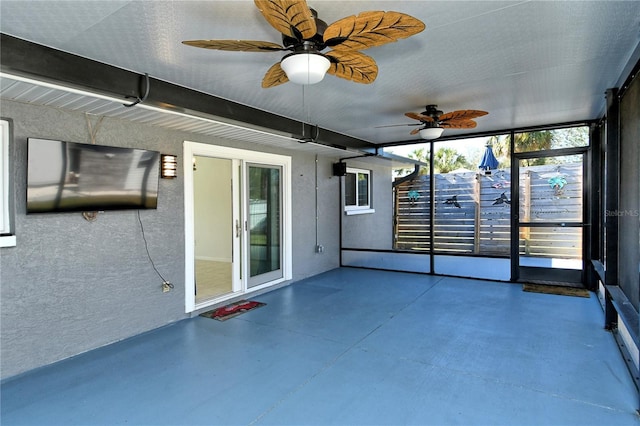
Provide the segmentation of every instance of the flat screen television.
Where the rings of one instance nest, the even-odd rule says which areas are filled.
[[[72,211],[94,211],[128,209],[153,209],[157,208],[160,153],[156,151],[32,138],[28,138],[27,188],[27,213],[65,212]]]

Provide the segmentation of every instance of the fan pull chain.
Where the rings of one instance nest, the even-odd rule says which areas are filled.
[[[305,85],[302,85],[302,108],[303,114],[302,123],[302,138],[305,140],[306,136],[305,132],[306,124],[310,122],[310,114],[309,112],[305,101],[306,95]]]
[[[310,114],[309,107],[306,103],[306,85],[302,85],[302,99],[303,111],[305,115],[305,121],[310,124]]]
[[[319,139],[320,129],[316,123],[315,125],[311,124],[310,111],[310,106],[307,106],[305,101],[306,93],[305,85],[302,85],[302,106],[303,116],[301,119],[302,133],[301,131],[302,136],[299,142],[304,143],[311,142],[315,142]],[[307,126],[309,129],[309,135],[306,134]]]

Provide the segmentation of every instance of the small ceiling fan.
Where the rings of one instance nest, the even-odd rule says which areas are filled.
[[[262,88],[270,88],[290,81],[301,84],[311,84],[319,82],[327,72],[332,75],[359,83],[370,84],[377,78],[378,68],[373,58],[358,51],[382,45],[408,37],[423,31],[425,27],[424,23],[413,17],[399,12],[369,11],[341,19],[330,25],[319,19],[315,10],[309,8],[305,0],[254,0],[255,4],[269,24],[281,33],[283,45],[265,41],[243,40],[190,40],[181,42],[191,46],[216,50],[254,52],[291,51],[280,62],[273,65],[267,72],[262,81]],[[324,53],[320,52],[327,48],[334,49]]]
[[[408,124],[387,126],[380,127],[407,126],[422,126],[421,128],[415,129],[410,132],[411,136],[419,133],[423,139],[435,139],[441,136],[445,128],[468,129],[475,128],[478,124],[472,119],[489,114],[488,112],[479,110],[458,110],[446,113],[438,109],[436,105],[427,105],[425,111],[420,113],[410,112],[405,113],[405,116],[419,121],[419,123]]]

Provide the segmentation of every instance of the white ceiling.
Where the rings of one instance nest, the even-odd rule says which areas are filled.
[[[426,23],[426,30],[413,37],[363,52],[375,59],[380,71],[374,84],[362,85],[328,75],[319,85],[301,86],[290,83],[262,90],[261,79],[269,67],[280,60],[283,52],[267,53],[228,52],[199,49],[180,44],[183,39],[239,39],[281,42],[279,33],[264,20],[252,1],[60,1],[2,0],[0,4],[0,32],[183,86],[374,143],[420,140],[408,134],[414,127],[378,127],[416,122],[403,116],[407,111],[422,112],[426,104],[436,104],[445,112],[461,109],[483,109],[490,115],[478,118],[475,133],[594,119],[604,114],[604,90],[619,85],[621,76],[638,57],[640,34],[640,2],[636,1],[340,1],[308,0],[309,5],[329,24],[341,18],[369,10],[394,10],[412,15]],[[445,137],[470,132],[462,130],[446,130]]]

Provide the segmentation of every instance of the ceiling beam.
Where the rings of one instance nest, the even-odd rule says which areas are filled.
[[[133,100],[138,99],[146,89],[145,75],[92,60],[0,33],[0,71],[12,74],[123,99],[123,103],[131,104]],[[148,77],[148,96],[143,100],[144,104],[203,117],[226,120],[235,124],[245,124],[249,127],[266,129],[297,139],[308,139],[310,135],[319,135],[313,142],[338,148],[363,150],[370,152],[375,150],[375,144],[295,120],[261,110],[154,78]]]

